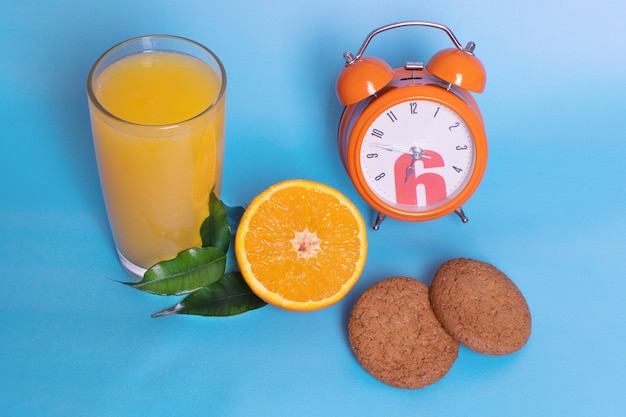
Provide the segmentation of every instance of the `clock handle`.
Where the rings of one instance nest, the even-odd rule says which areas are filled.
[[[419,26],[435,28],[444,31],[454,43],[455,47],[442,50],[432,57],[426,67],[430,73],[448,83],[450,87],[454,85],[463,89],[479,93],[484,90],[486,82],[486,74],[483,65],[474,55],[475,43],[469,41],[464,48],[449,28],[441,24],[422,21],[407,21],[387,25],[372,31],[367,37],[356,55],[346,51],[343,55],[346,62],[343,73],[355,83],[341,81],[338,94],[343,105],[352,104],[370,96],[389,83],[393,77],[393,72],[381,59],[368,57],[363,58],[363,54],[374,36],[391,29],[409,26]],[[353,85],[359,86],[354,94]],[[369,68],[375,68],[375,72]],[[369,75],[374,73],[374,77]]]
[[[345,66],[339,75],[336,84],[336,90],[340,103],[345,106],[355,104],[377,93],[390,83],[394,77],[394,70],[383,60],[373,57],[363,57],[364,52],[374,36],[391,29],[408,26],[423,26],[441,29],[449,35],[456,47],[451,49],[466,57],[461,57],[461,61],[469,57],[473,58],[474,43],[470,42],[464,50],[461,45],[450,29],[443,25],[435,23],[418,21],[408,21],[387,25],[370,32],[355,57],[351,52],[345,52],[343,56],[346,62]],[[444,58],[443,60],[437,59],[436,62],[442,62],[442,65],[436,65],[436,71],[440,68],[445,75],[441,78],[451,83],[446,78],[450,68],[450,58]],[[438,76],[436,72],[430,71],[433,75]]]
[[[451,39],[457,49],[463,51],[468,54],[473,55],[473,51],[475,47],[475,42],[469,42],[464,48],[449,28],[441,24],[423,21],[406,21],[390,24],[376,29],[369,34],[355,56],[350,52],[344,52],[344,58],[346,61],[346,66],[350,65],[362,57],[367,47],[373,38],[375,36],[385,31],[397,28],[411,26],[418,26],[429,27],[443,30]]]

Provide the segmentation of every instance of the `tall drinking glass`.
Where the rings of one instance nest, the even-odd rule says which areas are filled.
[[[173,258],[181,250],[201,245],[200,234],[201,223],[208,215],[208,200],[212,189],[219,196],[222,177],[224,140],[226,76],[224,68],[218,57],[205,47],[191,40],[172,36],[157,35],[131,39],[112,48],[97,60],[89,73],[87,87],[92,131],[101,184],[110,225],[121,264],[134,277],[141,278],[146,269],[160,261]]]

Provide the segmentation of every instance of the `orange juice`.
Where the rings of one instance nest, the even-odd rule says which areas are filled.
[[[222,87],[224,80],[204,61],[186,54],[167,51],[149,51],[123,57],[102,70],[91,82],[90,109],[95,148],[103,193],[116,246],[123,265],[127,261],[142,268],[147,268],[160,261],[173,258],[181,250],[202,245],[199,234],[201,224],[208,214],[208,198],[213,188],[219,196],[222,174],[224,131],[224,103]]]

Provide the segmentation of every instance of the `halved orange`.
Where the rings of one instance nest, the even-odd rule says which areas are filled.
[[[255,294],[270,304],[292,311],[308,311],[317,310],[334,304],[345,296],[361,275],[367,257],[367,242],[365,222],[358,210],[350,200],[338,191],[326,185],[311,181],[295,179],[275,184],[254,198],[243,214],[237,230],[235,241],[235,252],[240,271],[249,286]]]

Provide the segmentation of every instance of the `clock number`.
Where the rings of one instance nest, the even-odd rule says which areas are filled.
[[[464,170],[455,166],[453,166],[453,169],[458,173],[464,172],[462,171]]]
[[[417,114],[417,102],[410,102],[410,114]]]
[[[437,115],[440,109],[440,107],[437,107],[437,108],[433,116],[434,119]]]
[[[448,128],[451,132],[453,128],[457,128],[461,125],[460,124],[459,122],[455,122],[454,124],[448,127]]]
[[[386,174],[383,172],[381,173],[375,177],[376,182],[377,181],[381,181],[380,180],[385,177]]]
[[[392,112],[394,111],[390,111],[386,113],[388,117],[389,117],[391,121],[395,123],[397,120],[397,116]]]
[[[411,155],[405,154],[399,157],[396,161],[394,167],[396,198],[397,203],[412,206],[425,206],[435,204],[445,199],[447,195],[446,183],[444,177],[434,172],[422,172],[432,168],[439,168],[445,166],[444,161],[441,155],[433,151],[426,151],[430,159],[423,159],[419,161],[423,168],[415,167],[415,172],[407,178],[406,174],[407,166],[413,166],[414,161]]]
[[[464,146],[456,146],[456,150],[467,150],[468,148],[468,146],[466,145],[462,145]]]
[[[376,153],[370,153],[365,156],[370,159],[374,158],[378,158],[379,155]]]
[[[373,129],[371,135],[372,135],[380,139],[381,138],[383,137],[384,133],[381,131],[377,129]]]

